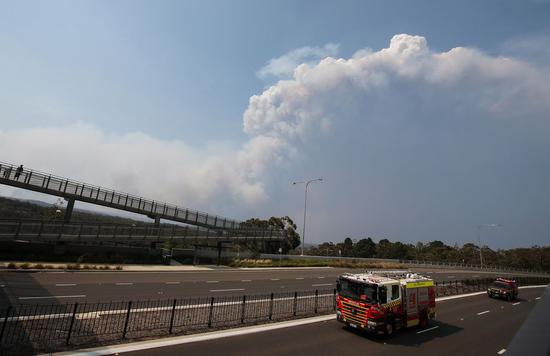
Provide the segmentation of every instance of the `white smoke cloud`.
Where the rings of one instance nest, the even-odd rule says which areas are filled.
[[[109,187],[155,199],[175,203],[192,208],[220,206],[254,206],[266,201],[268,195],[260,179],[268,163],[276,162],[284,149],[283,144],[279,139],[260,136],[255,137],[242,147],[238,149],[229,145],[213,145],[209,147],[193,148],[180,141],[163,141],[139,132],[117,135],[106,133],[95,127],[81,122],[67,126],[0,131],[0,151],[4,159],[36,169],[81,180],[93,184]]]
[[[262,68],[257,73],[258,77],[263,78],[275,77],[276,78],[290,77],[297,66],[303,63],[309,63],[314,64],[323,58],[330,56],[334,56],[338,53],[339,47],[337,44],[329,43],[322,47],[312,47],[308,46],[295,49],[280,57],[272,59]]]
[[[530,229],[533,241],[541,241],[547,237],[548,224],[541,213],[550,198],[543,184],[538,183],[538,177],[549,177],[550,172],[544,158],[550,150],[550,77],[544,67],[520,58],[490,55],[477,49],[458,47],[443,52],[431,50],[425,37],[402,34],[393,37],[388,47],[379,50],[361,49],[349,58],[326,57],[315,63],[299,63],[292,72],[292,77],[281,80],[251,98],[243,117],[243,128],[247,134],[276,137],[297,150],[295,169],[306,177],[322,176],[326,183],[312,194],[311,221],[308,225],[310,241],[342,240],[344,234],[362,236],[366,233],[406,241],[442,238],[466,243],[471,227],[487,219],[502,222],[508,226],[502,237],[513,245],[514,237],[521,235],[522,221],[532,221]],[[291,216],[301,216],[297,209]],[[299,208],[299,201],[292,203]]]
[[[437,113],[439,103],[445,102],[447,112],[452,115],[464,108],[473,108],[477,115],[505,118],[536,111],[540,113],[549,111],[550,80],[544,74],[521,60],[490,56],[474,49],[458,47],[445,52],[435,52],[429,49],[425,37],[400,34],[392,38],[389,47],[375,52],[365,50],[359,51],[350,59],[328,57],[313,65],[303,63],[296,66],[291,79],[280,81],[260,94],[252,96],[244,116],[244,129],[246,133],[270,135],[289,139],[300,138],[327,128],[355,115],[358,108],[365,117],[375,115],[382,105],[388,105],[384,115],[391,116],[400,105],[433,105],[432,111]],[[409,109],[400,111],[399,115],[410,115]]]

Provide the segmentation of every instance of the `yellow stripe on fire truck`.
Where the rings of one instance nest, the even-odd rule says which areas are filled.
[[[402,301],[403,300],[400,299],[393,301],[389,303],[385,304],[382,305],[383,308],[390,308],[400,305]]]
[[[407,283],[406,287],[407,289],[414,288],[427,287],[434,286],[434,285],[433,281],[429,280],[431,281],[427,281],[413,282]]]

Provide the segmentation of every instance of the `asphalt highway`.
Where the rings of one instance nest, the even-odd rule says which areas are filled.
[[[420,355],[424,356],[437,355],[490,355],[505,354],[507,346],[535,304],[543,293],[543,288],[520,290],[520,299],[514,303],[489,298],[485,295],[474,296],[437,302],[438,316],[426,329],[412,328],[399,331],[389,340],[366,335],[347,328],[334,320],[245,335],[132,352],[125,354],[134,356],[157,355],[169,356],[174,355],[241,355],[245,354],[264,355],[356,355],[360,354],[377,355]]]
[[[282,292],[334,288],[336,277],[345,272],[359,273],[363,270],[357,270],[336,268],[284,269],[234,269],[228,268],[202,271],[158,272],[124,272],[118,271],[80,272],[0,272],[0,307],[10,304],[44,304],[78,302],[145,300],[190,297],[253,294],[268,294],[272,292]],[[507,275],[503,273],[418,268],[414,270],[430,276],[439,282],[466,279],[491,278],[498,275]]]

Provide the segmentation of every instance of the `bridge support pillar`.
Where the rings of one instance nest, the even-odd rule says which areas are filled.
[[[155,227],[159,227],[160,225],[160,218],[159,216],[155,216],[154,219],[154,225]]]
[[[64,221],[66,222],[70,222],[72,214],[74,208],[75,200],[74,198],[68,198],[67,201],[67,205],[64,216]]]
[[[217,242],[217,264],[219,267],[221,260],[222,244],[222,242]]]

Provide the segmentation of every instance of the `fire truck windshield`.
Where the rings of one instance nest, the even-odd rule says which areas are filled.
[[[338,281],[338,288],[339,294],[343,297],[350,298],[352,299],[369,303],[376,303],[378,299],[377,296],[377,286],[373,284],[363,283],[348,280],[343,278]]]
[[[511,289],[511,286],[508,284],[504,282],[497,281],[493,283],[493,287],[497,288],[506,289]]]

